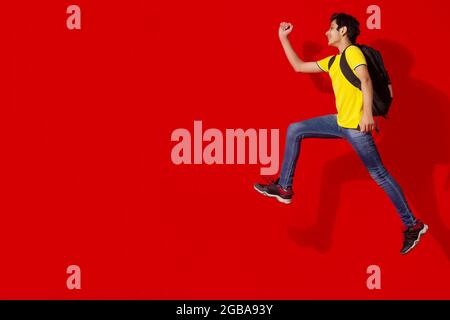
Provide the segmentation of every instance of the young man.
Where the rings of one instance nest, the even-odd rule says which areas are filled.
[[[287,204],[291,203],[293,192],[292,187],[295,168],[300,151],[302,139],[307,138],[342,138],[347,140],[361,159],[373,179],[386,192],[396,209],[405,228],[403,245],[400,252],[405,254],[415,247],[421,237],[429,227],[414,217],[409,207],[400,187],[387,171],[383,165],[372,136],[372,131],[375,127],[372,113],[373,89],[365,57],[360,48],[354,45],[359,34],[359,22],[353,17],[345,13],[333,14],[330,20],[330,28],[325,34],[328,40],[328,45],[336,47],[339,52],[329,70],[329,62],[333,55],[316,62],[305,62],[298,57],[291,46],[287,36],[293,31],[293,24],[282,22],[279,29],[279,38],[285,53],[290,63],[296,72],[309,73],[329,72],[336,100],[337,113],[310,119],[289,125],[287,132],[284,156],[280,177],[276,181],[269,184],[255,184],[254,188],[263,195],[276,198],[280,202]],[[361,90],[354,86],[344,76],[340,68],[340,58],[345,49],[347,63],[361,82]]]

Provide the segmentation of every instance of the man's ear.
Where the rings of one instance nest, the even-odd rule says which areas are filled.
[[[339,31],[341,35],[341,36],[345,36],[346,33],[347,35],[347,28],[348,27],[344,26],[340,28]]]

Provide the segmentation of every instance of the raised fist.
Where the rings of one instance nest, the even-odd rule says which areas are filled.
[[[279,37],[286,37],[291,33],[293,29],[293,25],[290,23],[286,22],[282,22],[280,23],[279,32]]]

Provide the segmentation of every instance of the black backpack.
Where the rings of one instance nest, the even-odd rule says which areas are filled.
[[[381,116],[387,119],[387,115],[392,102],[392,98],[388,87],[391,83],[388,73],[384,66],[383,60],[380,52],[366,45],[357,45],[362,51],[366,59],[370,76],[372,81],[373,89],[373,106],[372,108],[373,116]],[[356,87],[361,90],[361,82],[357,76],[352,71],[346,60],[345,53],[345,49],[341,56],[340,65],[341,71],[348,81]],[[335,56],[330,59],[328,66],[330,69],[335,60]]]

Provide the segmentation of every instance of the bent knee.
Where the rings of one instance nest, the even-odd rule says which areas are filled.
[[[305,127],[303,123],[301,122],[295,122],[297,123],[292,123],[288,126],[287,131],[287,138],[297,138],[297,137],[302,135],[302,131],[303,132]]]

